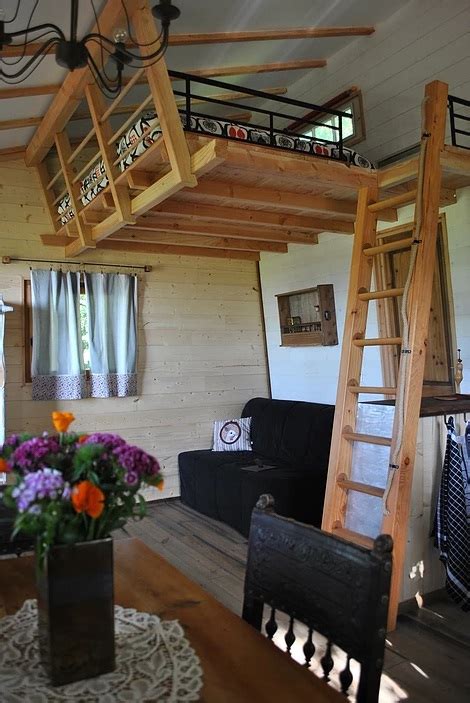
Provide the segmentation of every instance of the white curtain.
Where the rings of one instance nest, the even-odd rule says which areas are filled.
[[[93,273],[85,273],[85,283],[90,351],[90,397],[132,396],[137,394],[136,356],[137,352],[137,277],[133,275]]]
[[[31,275],[33,334],[32,363],[32,400],[73,399],[85,398],[85,381],[80,324],[79,300],[80,292],[80,280],[78,272],[70,272],[39,270],[32,270]]]

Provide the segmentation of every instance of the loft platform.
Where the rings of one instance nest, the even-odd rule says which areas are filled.
[[[106,101],[91,80],[88,68],[77,70],[67,76],[26,151],[26,163],[37,167],[53,228],[42,236],[43,243],[66,250],[60,253],[70,258],[93,248],[258,260],[261,251],[286,252],[289,244],[316,244],[322,231],[353,235],[359,189],[378,186],[388,206],[382,207],[377,217],[384,222],[397,221],[397,208],[413,201],[418,169],[417,157],[377,172],[367,160],[344,146],[342,136],[348,114],[286,98],[275,89],[269,93],[167,70],[164,59],[156,64],[135,73],[115,100]],[[470,151],[455,145],[442,148],[441,163],[443,172],[440,205],[455,203],[457,188],[470,184]],[[336,118],[335,137],[331,142],[289,132],[288,126],[300,115],[330,112]],[[156,40],[150,9],[140,7],[134,13],[135,33],[142,44]],[[105,5],[100,22],[107,24],[116,2]],[[311,126],[321,124],[310,119]]]

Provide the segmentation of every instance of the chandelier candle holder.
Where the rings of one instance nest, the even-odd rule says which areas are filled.
[[[25,28],[13,31],[7,31],[9,25],[15,23],[21,4],[30,4],[19,0],[13,17],[7,18],[4,10],[0,8],[0,61],[5,47],[12,46],[18,47],[21,56],[13,64],[0,63],[0,81],[9,84],[19,84],[30,76],[50,51],[54,49],[57,63],[71,71],[88,66],[98,87],[106,96],[114,96],[120,93],[123,84],[122,75],[125,67],[139,68],[152,65],[164,55],[168,47],[170,23],[180,17],[180,10],[168,0],[161,0],[152,9],[152,14],[161,24],[161,30],[157,39],[149,44],[140,44],[133,38],[130,20],[125,4],[125,0],[120,0],[126,20],[126,29],[118,27],[114,30],[112,39],[97,32],[91,32],[79,39],[78,32],[79,0],[70,0],[70,30],[69,38],[59,26],[48,22],[32,26],[33,17],[38,4],[34,3]],[[101,67],[96,61],[88,47],[93,44],[99,44],[103,59]],[[37,44],[41,38],[42,42],[31,57],[26,57],[28,44]],[[112,75],[106,70],[104,59],[107,55],[114,66],[114,71]],[[9,71],[4,67],[12,64],[16,68]],[[132,42],[132,51],[126,43],[128,39]],[[98,18],[95,12],[96,25],[99,29]],[[136,53],[134,49],[141,50]]]

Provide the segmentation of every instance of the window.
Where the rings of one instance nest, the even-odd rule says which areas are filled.
[[[24,377],[25,383],[32,383],[31,372],[33,333],[32,316],[31,289],[31,280],[24,280],[24,289],[23,293],[24,309],[24,349],[25,347],[24,359],[25,363],[24,368]],[[80,326],[82,343],[84,367],[87,372],[90,370],[90,357],[88,333],[87,318],[87,309],[85,291],[82,283],[80,293]]]
[[[451,395],[455,393],[454,367],[457,354],[453,301],[450,273],[445,217],[441,216],[438,229],[436,258],[426,351],[426,358],[422,392],[422,396]],[[374,271],[377,289],[394,288],[403,287],[409,269],[410,249],[382,254],[374,260]],[[377,309],[380,337],[393,337],[400,336],[401,330],[400,310],[402,298],[386,298],[378,302]],[[388,387],[396,387],[400,349],[396,347],[381,347],[381,357],[384,385]],[[407,224],[378,233],[379,244],[405,238],[412,233],[412,224]]]
[[[281,340],[281,346],[301,346],[334,345],[338,343],[333,285],[327,284],[311,288],[277,295]]]
[[[365,124],[363,110],[362,95],[359,89],[351,88],[325,103],[324,108],[338,110],[350,115],[352,119],[342,118],[343,143],[348,146],[356,144],[365,139]],[[340,117],[324,112],[314,111],[304,116],[304,120],[320,121],[321,125],[310,125],[302,119],[291,125],[290,129],[300,132],[304,135],[321,140],[336,142],[339,138],[339,129]]]

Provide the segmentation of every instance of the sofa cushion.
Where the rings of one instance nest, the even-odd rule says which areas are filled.
[[[332,405],[299,401],[275,400],[263,398],[252,398],[245,406],[242,416],[252,416],[251,434],[253,451],[280,464],[312,467],[323,472],[327,470],[334,409]]]
[[[236,419],[215,421],[213,431],[213,451],[252,451],[250,430],[251,428],[251,417],[245,417]]]

